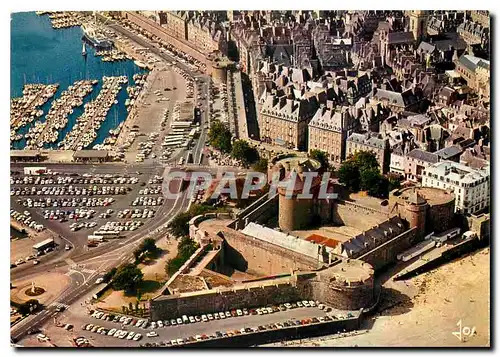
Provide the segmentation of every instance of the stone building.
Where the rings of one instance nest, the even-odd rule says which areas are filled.
[[[359,151],[370,151],[374,153],[380,166],[380,170],[382,174],[386,173],[389,169],[390,154],[389,147],[389,139],[382,136],[381,134],[369,132],[365,134],[355,133],[351,134],[347,139],[346,154],[346,158],[354,154]]]
[[[470,12],[471,20],[482,25],[483,27],[488,28],[490,27],[490,16],[489,11],[485,10],[471,10]]]
[[[432,232],[437,233],[445,231],[453,227],[455,196],[452,192],[442,189],[426,187],[411,187],[392,191],[389,197],[389,211],[392,213],[398,213],[400,217],[409,222],[410,227],[419,227],[420,235],[424,232]]]
[[[402,92],[397,92],[389,89],[377,88],[373,88],[372,93],[369,98],[376,103],[381,103],[385,107],[389,108],[393,113],[398,113],[406,111],[411,112],[419,112],[420,104],[423,98],[421,92],[410,89],[407,89]]]
[[[465,41],[470,47],[476,45],[485,48],[489,47],[489,28],[485,27],[478,23],[471,21],[466,20],[457,28],[457,32]]]
[[[161,26],[165,28],[171,35],[180,40],[184,40],[188,42],[194,47],[201,51],[209,53],[214,51],[218,51],[223,54],[227,54],[227,44],[225,30],[215,19],[215,15],[208,12],[204,13],[197,11],[165,11],[161,17]]]
[[[456,70],[465,80],[470,88],[478,92],[478,94],[486,98],[490,98],[490,62],[481,58],[470,55],[462,55],[456,62]]]
[[[458,26],[464,21],[465,15],[465,11],[452,11],[448,10],[440,13],[435,12],[429,19],[427,22],[427,34],[430,36],[434,36],[441,35],[447,33],[455,32]]]
[[[412,33],[415,40],[421,40],[427,36],[427,26],[430,14],[430,11],[422,10],[411,10],[407,11],[408,21],[408,30]]]
[[[317,25],[312,32],[312,37],[318,60],[322,70],[325,71],[332,71],[340,69],[352,67],[352,61],[350,51],[352,44],[352,38],[342,38],[340,32],[337,32],[337,36],[331,35],[331,25]]]
[[[340,165],[342,161],[346,159],[346,140],[349,135],[358,130],[359,126],[359,122],[353,114],[344,106],[340,110],[330,109],[324,106],[319,108],[309,124],[308,143],[308,151],[317,149],[323,151],[329,155],[329,160],[332,165]]]
[[[259,125],[260,137],[263,141],[297,150],[305,150],[307,143],[307,127],[318,106],[315,96],[304,99],[295,99],[292,93],[285,95],[283,91],[278,91],[274,90],[273,93],[266,94],[260,110]]]
[[[347,104],[353,105],[362,97],[366,96],[371,92],[372,88],[372,81],[369,75],[366,73],[361,74],[356,71],[352,71],[344,70],[344,71],[335,73],[335,83],[338,88],[342,90],[343,93],[345,93]]]

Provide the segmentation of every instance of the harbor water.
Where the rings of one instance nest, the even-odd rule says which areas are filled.
[[[97,138],[89,148],[94,145],[102,143],[108,134],[110,129],[117,127],[127,116],[125,102],[128,97],[126,86],[134,85],[133,74],[145,72],[130,60],[114,62],[103,62],[100,57],[94,56],[95,49],[87,45],[87,56],[82,56],[82,31],[80,27],[74,27],[62,29],[53,29],[50,20],[47,15],[38,16],[33,12],[11,14],[11,98],[22,96],[23,84],[36,83],[46,84],[59,83],[59,88],[54,96],[40,108],[45,112],[39,120],[44,121],[53,100],[59,97],[62,92],[75,81],[83,79],[97,79],[99,82],[90,94],[85,97],[84,104],[96,97],[101,89],[103,76],[127,76],[129,83],[123,86],[117,98],[118,103],[112,106],[97,134]],[[68,125],[59,132],[59,141],[71,130],[77,119],[84,111],[84,106],[75,109],[68,117]],[[14,143],[13,148],[18,149],[23,149],[27,141],[23,139]],[[19,129],[19,133],[26,134],[35,121]],[[57,143],[46,147],[57,148]]]

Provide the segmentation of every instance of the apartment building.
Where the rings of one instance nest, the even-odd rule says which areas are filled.
[[[405,171],[405,175],[407,180],[415,182],[420,182],[422,178],[423,173],[425,169],[439,161],[439,157],[435,154],[419,149],[415,149],[406,154]]]
[[[310,97],[306,99],[296,99],[291,95],[280,95],[275,93],[273,94],[267,94],[263,101],[260,111],[260,118],[259,122],[260,136],[263,141],[277,145],[299,150],[305,150],[307,143],[307,131],[308,123],[314,115],[318,106],[315,97]]]
[[[339,111],[322,106],[324,107],[319,108],[309,124],[308,143],[308,151],[316,149],[326,152],[329,156],[330,165],[339,165],[346,157],[346,141],[349,136],[359,128],[359,121],[344,107]]]
[[[462,164],[450,161],[444,161],[432,165],[424,170],[422,180],[422,185],[426,187],[433,187],[453,191],[455,195],[455,211],[458,213],[473,214],[489,206],[490,196],[490,167],[488,166],[482,169],[475,169]]]

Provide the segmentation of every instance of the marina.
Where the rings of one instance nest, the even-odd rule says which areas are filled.
[[[82,25],[81,24],[80,16],[76,13],[72,12],[47,12],[48,16],[51,21],[53,29],[60,29],[78,26]],[[44,13],[39,15],[46,14]]]
[[[73,113],[73,108],[83,105],[83,98],[93,90],[93,86],[97,84],[97,80],[83,80],[77,81],[61,94],[61,96],[53,102],[50,110],[45,117],[45,121],[37,121],[25,136],[27,140],[27,149],[31,149],[42,148],[47,143],[55,143],[59,135],[59,130],[65,127],[68,123],[68,115]]]
[[[109,110],[113,105],[118,103],[116,97],[121,88],[128,80],[126,76],[118,77],[103,77],[103,82],[101,90],[95,100],[85,104],[85,111],[78,119],[74,127],[58,145],[59,148],[66,150],[81,150],[91,145],[97,137],[97,132],[106,118]]]
[[[145,84],[146,84],[146,80],[147,74],[138,74],[134,75],[134,81],[136,85],[127,87],[128,98],[125,102],[125,105],[127,108],[128,113],[134,105]]]
[[[59,86],[58,84],[49,85],[41,84],[26,84],[23,89],[23,96],[11,99],[10,115],[11,137],[12,142],[12,136],[17,136],[21,135],[16,133],[17,130],[22,127],[43,115],[43,111],[39,108],[45,104],[48,100],[54,96]]]
[[[112,50],[105,50],[97,51],[95,52],[95,56],[101,57],[102,61],[105,62],[112,62],[119,61],[130,60],[133,58],[118,50],[114,49]]]
[[[52,27],[51,20],[48,16],[39,16],[34,12],[13,14],[11,24],[12,28],[11,77],[11,99],[22,97],[26,85],[31,86],[33,82],[44,86],[58,84],[58,89],[54,95],[37,108],[39,116],[29,118],[28,109],[22,119],[15,119],[11,114],[11,130],[15,129],[15,134],[11,136],[11,149],[28,149],[33,147],[31,136],[44,125],[45,117],[51,107],[52,102],[58,99],[65,90],[77,81],[99,79],[98,83],[93,86],[94,90],[82,98],[83,105],[72,108],[73,112],[67,115],[67,124],[63,127],[58,129],[58,135],[42,145],[43,149],[57,149],[59,141],[63,139],[73,128],[76,123],[77,118],[83,114],[86,103],[94,100],[100,91],[103,83],[100,79],[106,76],[125,76],[129,86],[134,86],[134,74],[142,74],[148,72],[136,66],[132,60],[127,59],[114,62],[103,62],[99,56],[95,56],[97,49],[81,38],[85,34],[80,27],[71,27],[57,30]],[[97,132],[93,145],[102,144],[110,134],[110,130],[121,129],[120,124],[127,118],[128,112],[124,102],[129,98],[126,90],[120,90],[116,97],[117,104],[112,106]],[[89,16],[83,16],[79,13],[84,23]],[[14,106],[27,106],[24,104],[14,104]],[[20,112],[18,107],[14,112]],[[42,15],[43,11],[37,14]]]

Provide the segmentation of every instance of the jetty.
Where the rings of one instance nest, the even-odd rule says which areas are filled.
[[[45,143],[54,143],[58,140],[59,130],[64,128],[68,122],[67,116],[73,112],[73,108],[83,105],[83,98],[93,90],[93,85],[97,84],[97,80],[80,80],[69,86],[53,103],[43,122],[36,122],[34,126],[30,128],[29,132],[24,136],[27,140],[26,149],[31,149],[42,148]]]
[[[72,129],[58,145],[61,148],[65,150],[81,150],[88,147],[97,138],[97,132],[106,118],[108,112],[112,105],[117,104],[116,98],[120,90],[122,85],[128,82],[127,76],[120,76],[118,77],[103,77],[103,84],[101,90],[98,95],[93,101],[86,103],[84,112],[81,116],[77,118],[77,122]]]

